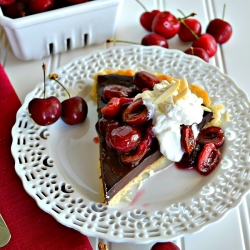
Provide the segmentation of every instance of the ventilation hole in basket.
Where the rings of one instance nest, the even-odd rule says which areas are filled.
[[[84,34],[84,46],[88,44],[88,34]]]
[[[69,38],[65,40],[67,41],[66,42],[67,50],[70,50],[71,46],[71,39]]]
[[[53,54],[53,43],[50,43],[49,46],[49,53],[52,54]]]

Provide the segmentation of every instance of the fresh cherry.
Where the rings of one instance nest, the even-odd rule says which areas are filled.
[[[89,0],[67,0],[65,1],[71,4],[78,4],[82,3],[89,2]]]
[[[34,13],[39,13],[44,12],[50,10],[54,7],[54,0],[30,0],[28,4],[28,8],[31,13],[36,14]]]
[[[196,47],[203,48],[207,53],[210,58],[214,56],[216,54],[217,50],[217,45],[216,41],[213,36],[212,36],[209,34],[203,34],[192,43],[192,47]]]
[[[180,19],[181,25],[180,23],[180,28],[178,32],[179,39],[184,42],[191,42],[195,40],[196,40],[196,37],[194,35],[195,33],[198,37],[199,36],[201,35],[201,31],[202,27],[200,22],[198,20],[189,18],[185,18],[187,19]]]
[[[44,63],[42,66],[44,73],[44,91],[43,98],[35,98],[30,101],[28,105],[28,110],[32,119],[39,125],[44,126],[52,124],[57,121],[60,117],[61,113],[61,104],[57,97],[52,96],[47,98],[46,99],[46,95],[45,74],[46,66]]]
[[[8,6],[14,3],[16,0],[0,0],[0,6]]]
[[[198,159],[198,164],[197,168],[199,172],[203,175],[207,175],[211,173],[217,166],[219,163],[221,159],[221,154],[219,150],[217,149],[213,143],[209,143],[207,144],[206,144],[200,153]]]
[[[158,34],[154,33],[151,33],[146,35],[142,38],[141,43],[141,44],[145,46],[149,46],[153,45],[160,46],[166,48],[168,48],[169,47],[168,42],[166,38]]]
[[[225,140],[224,134],[223,130],[219,127],[213,126],[209,127],[208,127],[200,131],[200,132],[197,138],[197,143],[204,145],[209,143],[213,143],[216,147],[218,147],[222,146]]]
[[[193,55],[199,57],[205,61],[205,62],[209,62],[209,58],[210,59],[207,53],[203,48],[195,47],[190,47],[190,48],[184,51],[184,53],[191,55]]]
[[[61,117],[64,122],[70,125],[73,125],[84,122],[86,119],[88,112],[88,107],[86,101],[82,98],[78,96],[76,96],[65,100],[61,103],[62,107],[62,112]]]
[[[17,1],[19,2],[16,2],[6,7],[6,9],[4,11],[4,15],[14,19],[15,18],[24,17],[26,14],[26,5],[21,2]]]
[[[161,12],[158,10],[154,10],[150,12],[146,9],[146,7],[140,2],[142,1],[136,0],[142,7],[144,9],[144,13],[141,14],[140,18],[140,22],[143,28],[147,29],[146,30],[151,32],[152,30],[152,23],[155,16],[159,13]]]
[[[214,37],[217,43],[222,44],[228,41],[230,38],[232,34],[232,27],[228,22],[224,21],[225,10],[226,6],[224,5],[223,11],[223,15],[222,19],[217,18],[213,20],[210,21],[207,27],[206,32]]]
[[[158,242],[160,243],[155,243],[151,248],[150,250],[180,250],[180,248],[178,246],[171,242],[161,242],[163,243]]]
[[[138,73],[137,71],[133,77],[133,84],[140,90],[147,88],[148,89],[153,90],[155,84],[160,83],[159,79],[157,77],[150,73],[145,71],[139,71]]]
[[[84,122],[87,116],[88,112],[88,107],[86,101],[81,97],[77,96],[71,97],[70,93],[68,91],[58,80],[58,75],[56,74],[51,74],[50,73],[49,78],[54,80],[63,87],[63,88],[67,93],[69,98],[64,100],[61,104],[62,108],[62,110],[61,117],[64,122],[69,125],[73,125]]]
[[[168,11],[164,11],[159,13],[155,16],[155,17],[152,23],[152,31],[160,35],[161,35],[167,39],[169,39],[175,36],[178,32],[180,28],[180,21],[172,14]]]

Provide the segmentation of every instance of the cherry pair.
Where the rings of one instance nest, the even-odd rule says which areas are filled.
[[[40,126],[44,126],[49,125],[54,123],[61,117],[64,122],[70,125],[73,125],[85,121],[88,111],[88,107],[86,101],[82,98],[78,96],[72,97],[70,95],[66,88],[57,80],[57,75],[53,74],[49,75],[49,78],[54,80],[58,82],[65,90],[68,94],[69,98],[65,100],[61,103],[57,97],[53,96],[46,98],[46,91],[45,76],[46,66],[44,63],[42,66],[44,74],[44,89],[43,98],[35,98],[30,101],[28,106],[28,110],[32,119]]]

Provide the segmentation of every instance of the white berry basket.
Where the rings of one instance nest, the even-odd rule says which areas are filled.
[[[12,19],[4,16],[0,7],[0,23],[3,27],[5,31],[14,55],[21,60],[38,60],[51,54],[55,54],[94,44],[99,44],[104,42],[109,38],[113,36],[117,25],[119,10],[122,0],[95,0],[88,2],[66,7],[28,16],[22,18]]]

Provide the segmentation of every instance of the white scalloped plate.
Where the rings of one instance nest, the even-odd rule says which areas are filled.
[[[12,131],[13,140],[12,151],[15,161],[15,168],[23,183],[25,189],[36,201],[41,209],[52,215],[62,224],[75,229],[88,236],[93,236],[116,242],[148,243],[150,242],[172,240],[188,233],[193,233],[222,218],[229,210],[238,205],[249,190],[250,182],[250,107],[246,94],[237,87],[234,81],[215,67],[204,62],[196,57],[187,55],[177,50],[169,50],[157,47],[127,46],[129,47],[114,47],[110,49],[98,51],[83,57],[78,58],[56,71],[59,75],[61,82],[69,89],[71,93],[79,95],[86,99],[89,109],[88,117],[84,123],[74,126],[68,126],[60,120],[54,124],[46,127],[40,127],[33,123],[27,111],[27,106],[30,100],[35,97],[42,97],[43,89],[43,82],[39,83],[33,91],[29,93],[17,114],[17,119]],[[153,72],[171,74],[177,77],[185,76],[189,83],[195,82],[203,86],[209,93],[213,103],[223,103],[230,116],[230,121],[221,123],[227,139],[222,149],[223,160],[213,173],[206,177],[200,175],[194,171],[181,171],[171,164],[145,181],[138,191],[134,189],[130,197],[132,202],[123,202],[113,207],[107,206],[101,203],[101,196],[99,192],[99,174],[97,170],[98,154],[98,145],[93,140],[96,135],[95,126],[97,119],[96,105],[90,96],[93,75],[107,68],[117,69],[121,68],[142,69]],[[55,95],[61,99],[66,99],[66,94],[57,83],[47,80],[47,95]]]

